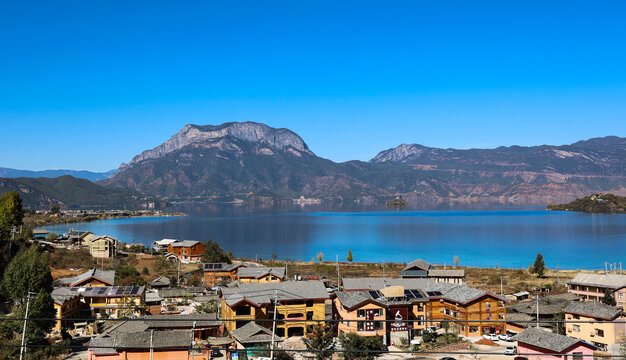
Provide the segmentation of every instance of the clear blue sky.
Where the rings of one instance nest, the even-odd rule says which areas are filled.
[[[564,144],[591,137],[611,135],[626,136],[626,1],[516,1],[407,1],[347,2],[325,1],[197,1],[136,2],[120,1],[2,1],[0,9],[0,166],[27,169],[65,168],[95,170],[111,170],[143,150],[160,144],[186,124],[217,124],[229,121],[256,121],[297,131],[316,154],[339,162],[351,159],[368,160],[381,150],[403,143],[419,143],[430,146],[463,148],[508,145]]]

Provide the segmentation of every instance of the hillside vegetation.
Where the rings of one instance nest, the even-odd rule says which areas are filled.
[[[580,198],[566,204],[553,205],[553,204],[548,205],[548,210],[555,210],[576,211],[594,213],[624,213],[626,208],[626,197],[622,197],[614,194],[593,194],[593,195]]]

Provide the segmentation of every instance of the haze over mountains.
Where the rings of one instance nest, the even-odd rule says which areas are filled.
[[[596,138],[564,146],[502,147],[494,149],[477,149],[463,150],[430,148],[415,144],[405,144],[381,152],[368,162],[356,161],[337,163],[316,156],[298,135],[288,129],[276,129],[260,123],[246,122],[210,126],[187,125],[163,144],[137,155],[127,164],[122,164],[115,174],[99,183],[103,185],[133,190],[149,195],[175,200],[190,200],[201,201],[219,197],[243,197],[256,194],[289,198],[302,196],[320,198],[334,202],[349,201],[372,202],[401,193],[411,203],[472,202],[545,206],[549,202],[566,202],[591,193],[602,192],[626,193],[626,177],[624,173],[624,160],[626,156],[626,139],[617,137]]]

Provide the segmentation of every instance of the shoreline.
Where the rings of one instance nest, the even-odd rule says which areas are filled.
[[[171,213],[149,214],[117,215],[89,215],[77,217],[61,217],[63,218],[47,215],[25,215],[24,220],[24,225],[30,226],[34,229],[40,230],[46,226],[55,226],[67,224],[88,223],[103,220],[130,219],[149,218],[182,217],[189,216],[182,212],[173,212]]]

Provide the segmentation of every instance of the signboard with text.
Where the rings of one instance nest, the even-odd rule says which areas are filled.
[[[390,331],[408,331],[408,324],[406,320],[408,320],[408,309],[405,307],[390,307],[389,312],[391,319],[396,321],[390,322]]]
[[[366,318],[365,327],[365,331],[375,331],[375,322],[374,324],[375,310],[373,309],[366,309],[365,312],[365,320]]]

